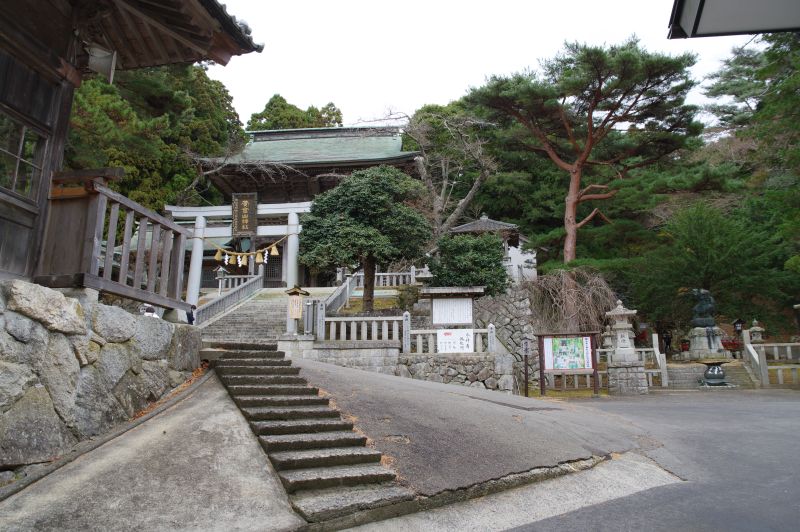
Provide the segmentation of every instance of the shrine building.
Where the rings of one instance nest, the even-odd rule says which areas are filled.
[[[217,269],[220,263],[213,259],[219,248],[241,251],[261,250],[274,244],[277,255],[265,254],[263,269],[266,287],[313,286],[324,283],[324,279],[316,279],[298,263],[300,223],[300,215],[309,211],[315,196],[335,187],[341,179],[354,171],[380,165],[391,165],[413,175],[414,159],[419,153],[403,150],[401,130],[397,127],[334,127],[247,132],[251,139],[241,153],[228,157],[205,159],[204,164],[212,171],[210,178],[225,198],[227,205],[207,207],[165,206],[166,210],[178,224],[192,225],[203,232],[205,240],[201,286],[207,288],[216,286]],[[250,236],[241,240],[232,233],[233,211],[231,201],[239,194],[255,194],[254,212],[248,213],[255,222]],[[254,275],[258,268],[251,260],[246,267],[233,264],[224,266],[228,275]],[[200,287],[189,282],[188,292],[196,292]]]

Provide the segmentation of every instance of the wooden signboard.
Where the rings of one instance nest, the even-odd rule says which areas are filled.
[[[232,236],[237,237],[251,237],[256,235],[257,229],[257,212],[258,202],[256,193],[234,193],[232,196]]]
[[[471,325],[473,322],[473,298],[434,298],[432,301],[432,323],[435,325]]]
[[[565,375],[572,375],[591,374],[593,378],[593,394],[596,398],[599,393],[599,385],[596,359],[596,331],[581,333],[549,334],[539,335],[539,352],[540,392],[543,397],[546,393],[546,384],[545,373],[551,373],[560,374],[563,379]]]
[[[299,295],[290,295],[288,299],[289,313],[289,319],[302,319],[302,297]]]

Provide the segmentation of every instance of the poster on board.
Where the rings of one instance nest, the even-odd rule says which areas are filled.
[[[588,336],[577,336],[575,337],[546,337],[543,339],[544,349],[544,371],[593,370],[591,338]]]
[[[474,352],[473,340],[474,334],[474,329],[443,329],[437,331],[437,352],[442,353],[469,353]]]

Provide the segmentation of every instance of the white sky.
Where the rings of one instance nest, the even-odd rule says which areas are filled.
[[[226,67],[212,66],[209,74],[227,85],[243,124],[253,112],[259,112],[275,92],[301,108],[333,102],[343,111],[345,125],[383,118],[391,111],[410,114],[426,103],[445,104],[464,95],[470,87],[479,86],[492,74],[508,74],[529,68],[538,68],[539,60],[555,56],[565,41],[616,44],[635,33],[648,50],[676,54],[691,50],[699,55],[692,74],[698,79],[719,68],[721,60],[729,56],[730,48],[750,41],[750,36],[666,40],[667,28],[673,0],[494,0],[490,1],[408,0],[389,2],[377,0],[300,0],[278,1],[250,0],[223,0],[229,13],[251,25],[255,42],[265,44],[263,53],[234,57]],[[691,103],[699,103],[704,99],[697,93]]]

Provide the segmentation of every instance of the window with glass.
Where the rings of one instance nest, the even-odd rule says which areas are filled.
[[[23,124],[0,112],[0,187],[4,188],[29,199],[35,200],[40,184],[42,169],[42,164],[46,138]]]

